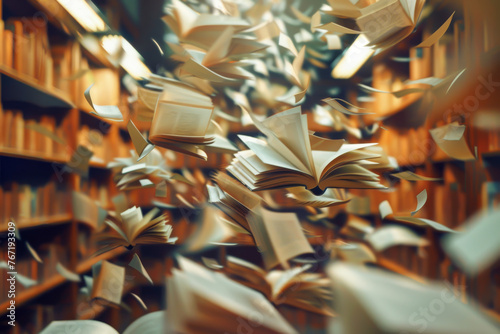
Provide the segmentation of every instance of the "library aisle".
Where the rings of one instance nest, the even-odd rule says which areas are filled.
[[[500,333],[500,93],[500,3],[496,0],[141,0],[0,0],[0,333],[21,334],[147,334],[259,334],[263,333],[360,334],[384,333],[473,334]]]

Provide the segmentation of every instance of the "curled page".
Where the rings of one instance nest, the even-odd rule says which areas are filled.
[[[139,257],[136,252],[133,257],[129,264],[129,266],[135,269],[153,285],[153,281],[143,265]]]
[[[118,107],[116,106],[102,106],[94,104],[92,100],[90,92],[92,87],[95,85],[93,83],[92,85],[88,87],[84,93],[84,95],[87,101],[93,109],[96,112],[90,112],[100,117],[115,121],[122,121],[123,117]]]
[[[391,207],[389,202],[386,200],[379,204],[379,211],[382,219],[384,219],[388,216],[392,215],[393,213],[392,207]]]
[[[415,47],[420,48],[426,48],[430,47],[440,40],[440,38],[445,34],[449,27],[452,21],[455,11],[441,27],[437,29],[434,33],[427,38],[418,45]]]
[[[497,239],[500,234],[500,210],[481,213],[470,218],[465,224],[465,229],[464,233],[450,235],[442,241],[445,252],[449,255],[453,262],[471,276],[475,276],[492,264],[500,258],[500,244]]]
[[[132,121],[133,120],[129,120],[127,127],[130,136],[137,153],[140,157],[136,160],[139,161],[146,157],[156,146],[152,144],[145,139]]]
[[[417,205],[416,210],[411,212],[411,214],[412,216],[418,212],[425,204],[427,200],[427,192],[425,188],[424,190],[417,195]]]
[[[458,160],[467,161],[475,159],[468,146],[463,135],[457,141],[458,135],[458,128],[457,130],[458,123],[453,123],[444,126],[429,130],[432,137],[441,150],[445,152],[450,157]],[[454,140],[447,140],[444,138],[450,138]]]
[[[146,305],[142,299],[136,294],[134,293],[130,293],[143,309],[146,310],[148,309]]]
[[[295,46],[293,42],[289,36],[285,34],[281,33],[280,32],[279,39],[279,45],[288,50],[296,57],[298,56],[298,51]]]
[[[29,243],[29,242],[26,241],[25,244],[28,250],[34,259],[39,263],[43,263],[42,259],[40,257],[36,251],[37,250],[33,249]]]

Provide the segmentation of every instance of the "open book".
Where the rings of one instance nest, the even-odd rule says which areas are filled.
[[[213,105],[211,99],[188,85],[172,80],[164,80],[164,89],[158,100],[151,125],[149,139],[154,144],[168,149],[197,157],[206,160],[207,156],[205,152],[198,147],[214,142],[214,137],[206,137],[213,111]]]
[[[370,42],[370,45],[374,45],[381,48],[391,46],[405,38],[412,32],[418,20],[421,11],[425,3],[425,0],[380,0],[360,10],[361,14],[355,21]]]
[[[277,311],[262,294],[247,287],[237,283],[221,274],[213,272],[185,258],[178,257],[180,269],[173,269],[173,276],[167,279],[167,316],[166,321],[167,333],[205,334],[210,333],[229,333],[233,334],[253,331],[260,334],[281,333],[292,334],[297,332]],[[258,323],[251,319],[259,319]]]
[[[119,334],[119,332],[109,325],[100,321],[92,320],[72,320],[68,321],[53,321],[39,334],[54,334],[67,333],[69,330],[71,333],[100,334]],[[156,311],[142,316],[136,320],[126,328],[123,334],[144,334],[163,333],[163,324],[165,316],[165,311]]]
[[[261,292],[272,302],[277,305],[282,304],[286,304],[313,312],[330,316],[334,315],[330,305],[332,297],[331,292],[331,283],[329,279],[317,273],[309,273],[305,272],[310,268],[310,264],[285,270],[274,270],[267,272],[254,264],[232,256],[227,256],[227,262],[222,271],[242,284]]]
[[[167,224],[166,216],[162,215],[154,218],[160,211],[156,207],[143,216],[141,208],[134,206],[121,213],[119,219],[108,219],[104,222],[111,228],[114,233],[104,233],[98,236],[100,243],[105,245],[99,252],[100,254],[121,246],[127,247],[131,247],[137,244],[155,244],[174,243],[177,238],[170,238],[172,231],[172,225]]]
[[[289,268],[288,261],[300,255],[314,253],[314,252],[306,237],[296,214],[288,212],[276,212],[265,209],[259,206],[255,208],[246,216],[253,236],[258,247],[261,252],[266,269],[271,269],[279,264],[287,269]]]
[[[379,182],[379,176],[375,173],[368,170],[369,166],[377,164],[369,159],[379,158],[377,154],[362,150],[377,143],[359,144],[347,144],[342,140],[334,140],[317,137],[309,133],[306,115],[301,114],[301,107],[296,107],[271,116],[261,123],[253,116],[254,123],[260,131],[266,135],[267,140],[242,135],[238,136],[250,149],[236,154],[230,166],[226,167],[228,171],[253,191],[284,187],[303,186],[318,194],[323,193],[326,188],[384,188]]]

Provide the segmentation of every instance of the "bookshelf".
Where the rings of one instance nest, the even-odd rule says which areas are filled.
[[[462,222],[482,209],[491,208],[498,203],[498,193],[493,181],[497,180],[498,144],[497,131],[480,129],[474,119],[478,113],[497,110],[500,102],[498,95],[488,91],[483,79],[499,80],[499,63],[491,60],[499,55],[500,40],[492,32],[498,28],[498,21],[491,16],[495,3],[487,0],[478,7],[469,2],[440,1],[429,1],[434,11],[431,19],[427,19],[425,26],[417,26],[415,34],[396,47],[374,56],[363,69],[367,72],[371,71],[373,88],[394,92],[401,89],[404,80],[415,80],[427,77],[443,78],[447,75],[466,69],[447,94],[447,86],[432,93],[416,93],[397,98],[389,94],[374,94],[374,102],[361,103],[361,107],[369,108],[377,113],[372,116],[364,116],[365,124],[380,122],[385,129],[379,130],[372,140],[378,142],[388,154],[396,158],[401,171],[408,170],[420,175],[442,178],[442,181],[434,182],[397,180],[385,174],[386,184],[391,185],[394,191],[386,193],[359,191],[354,193],[370,198],[368,219],[374,227],[386,224],[402,224],[428,239],[431,244],[425,250],[425,255],[416,256],[417,248],[396,247],[377,254],[379,265],[389,270],[419,281],[433,279],[450,281],[460,291],[465,285],[471,298],[468,302],[477,304],[496,316],[500,311],[498,300],[498,281],[494,280],[492,272],[496,270],[497,266],[487,270],[474,279],[469,279],[457,268],[453,266],[441,247],[442,233],[428,227],[414,226],[380,218],[378,206],[384,200],[389,201],[395,213],[410,212],[415,208],[417,194],[426,188],[428,196],[427,203],[416,216],[433,220],[453,229],[460,230]],[[453,122],[454,120],[466,125],[465,137],[473,155],[477,155],[474,161],[459,161],[449,157],[436,145],[428,130]],[[412,47],[428,36],[455,10],[455,23],[436,44],[426,50]],[[391,57],[405,57],[411,60],[405,63],[396,63]],[[350,93],[356,98],[360,89],[354,88]],[[477,93],[489,95],[483,99]]]
[[[127,156],[133,147],[127,135],[119,134],[126,125],[108,122],[90,114],[91,109],[83,97],[83,92],[92,82],[104,76],[114,86],[103,93],[113,97],[123,112],[124,116],[128,115],[127,93],[120,87],[120,70],[104,57],[104,50],[90,50],[75,37],[78,33],[75,25],[68,24],[69,17],[60,8],[50,13],[56,1],[15,1],[5,0],[0,2],[1,23],[0,36],[1,45],[0,66],[1,87],[0,122],[0,203],[0,235],[7,232],[7,222],[13,217],[23,240],[28,240],[41,257],[44,264],[38,264],[23,247],[23,241],[18,240],[18,256],[16,266],[17,272],[37,282],[32,286],[24,287],[17,283],[16,311],[20,324],[14,328],[2,327],[0,331],[12,333],[38,332],[52,321],[79,317],[87,319],[106,313],[102,307],[99,312],[79,309],[78,283],[70,282],[54,268],[57,262],[78,275],[88,274],[94,264],[102,260],[124,260],[125,249],[119,249],[94,257],[92,253],[94,241],[83,237],[90,232],[88,227],[77,220],[73,213],[71,195],[74,190],[84,193],[107,209],[111,209],[111,198],[117,193],[110,172],[105,168],[108,162],[119,156]],[[94,151],[89,167],[89,175],[80,175],[72,167],[72,156],[80,144]],[[50,19],[42,25],[36,25],[37,31],[33,31],[33,18],[40,13]],[[9,301],[2,288],[1,315],[5,315]],[[90,73],[74,79],[69,78],[83,67]],[[6,254],[6,244],[4,238],[0,243],[2,254]],[[2,279],[6,280],[6,273],[2,270]],[[83,246],[85,253],[80,253]]]
[[[139,117],[140,112],[129,105],[128,96],[120,80],[123,72],[88,40],[76,37],[82,34],[81,28],[51,0],[0,0],[3,26],[1,31],[0,80],[0,207],[7,209],[0,213],[0,236],[7,231],[7,221],[14,216],[19,231],[40,251],[46,269],[36,263],[24,249],[20,256],[20,272],[38,281],[36,285],[19,290],[16,300],[20,319],[35,326],[12,330],[11,333],[38,332],[52,320],[73,319],[99,319],[120,330],[144,313],[128,293],[135,292],[146,299],[150,311],[165,308],[164,280],[173,266],[172,247],[149,246],[135,247],[154,282],[153,287],[146,283],[126,284],[122,298],[131,311],[101,305],[84,300],[78,290],[82,285],[68,280],[53,268],[58,261],[78,275],[91,275],[92,267],[101,260],[111,260],[126,266],[132,253],[122,248],[94,257],[93,228],[74,215],[71,198],[73,192],[79,192],[106,210],[113,210],[112,198],[118,194],[112,172],[105,166],[116,157],[128,157],[132,146],[126,126],[130,118],[142,132],[148,131],[150,120]],[[296,211],[310,237],[309,242],[317,250],[338,237],[360,241],[350,235],[343,235],[339,232],[349,214],[359,216],[375,227],[391,224],[401,224],[429,240],[431,245],[425,249],[400,246],[377,253],[377,267],[423,282],[433,279],[450,281],[458,290],[467,288],[473,302],[498,319],[500,312],[499,266],[495,266],[473,279],[469,279],[453,265],[440,246],[442,233],[425,226],[415,226],[380,217],[378,204],[387,199],[395,212],[410,212],[415,209],[416,195],[426,188],[429,199],[417,216],[434,220],[450,228],[459,229],[462,222],[482,208],[490,208],[500,203],[499,187],[500,137],[496,131],[475,127],[475,113],[498,110],[500,96],[485,86],[481,93],[491,93],[487,99],[477,97],[478,85],[491,75],[500,82],[498,59],[500,43],[494,34],[500,27],[493,17],[495,5],[493,0],[484,1],[484,7],[475,6],[468,1],[428,0],[436,15],[424,25],[418,25],[414,34],[396,47],[377,54],[362,68],[363,74],[372,77],[371,87],[394,92],[403,87],[406,80],[416,80],[428,77],[444,78],[447,74],[466,69],[450,91],[415,93],[399,98],[386,94],[375,94],[371,102],[355,102],[364,95],[356,84],[364,81],[360,74],[349,80],[319,80],[309,99],[319,101],[328,96],[327,86],[341,85],[343,98],[376,113],[358,118],[347,118],[361,127],[379,123],[385,128],[368,137],[397,160],[400,170],[443,179],[437,182],[413,182],[397,179],[382,171],[384,182],[393,191],[352,190],[359,200],[344,213],[328,220],[329,225],[309,222],[307,217],[320,211],[299,206],[277,191],[277,202],[286,211]],[[206,201],[206,190],[201,183],[185,191],[169,190],[166,198],[156,197],[154,188],[123,191],[128,202],[147,210],[155,200],[174,205],[175,209],[165,210],[181,246],[197,228],[188,218],[196,219],[201,210],[190,208],[175,195]],[[456,120],[466,125],[467,144],[477,156],[477,160],[461,162],[448,157],[434,143],[429,130]],[[159,148],[173,172],[198,170],[207,180],[215,170],[222,170],[231,163],[231,154],[208,153],[208,162]],[[263,264],[252,236],[240,235],[229,241],[239,245],[211,249],[201,254],[223,261],[229,254]],[[280,304],[278,310],[300,332],[323,333],[327,326],[327,318]],[[95,115],[83,96],[83,91],[94,82],[107,82],[107,87],[97,87],[96,99],[121,107],[124,122],[109,122]],[[305,104],[302,109],[307,113],[309,129],[329,139],[347,137],[350,143],[365,142],[346,131],[316,122],[314,112]],[[452,11],[456,11],[455,23],[437,44],[426,50],[413,47],[432,33]],[[236,135],[261,135],[255,126],[243,126],[216,115],[216,120],[235,144],[243,147]],[[93,151],[87,175],[80,175],[73,167],[73,156],[81,145]],[[22,17],[31,18],[38,12],[44,13],[49,21],[37,31],[22,26]],[[474,108],[455,110],[457,101],[463,104],[474,102]],[[53,236],[45,241],[35,239],[40,230]],[[8,299],[0,299],[0,315],[5,315]],[[323,254],[316,271],[329,260],[330,254]],[[392,57],[406,57],[411,61],[398,63]],[[21,207],[29,208],[29,216],[20,216]],[[102,1],[112,8],[114,1]],[[16,42],[16,38],[26,40],[26,44]],[[117,16],[112,21],[118,29]]]

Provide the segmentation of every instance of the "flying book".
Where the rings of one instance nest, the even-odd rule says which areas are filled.
[[[342,333],[346,334],[369,333],[385,334],[402,333],[464,334],[473,333],[498,333],[499,329],[492,320],[478,310],[476,306],[462,303],[461,297],[452,285],[447,283],[435,283],[423,284],[401,276],[377,269],[341,263],[335,263],[326,270],[332,279],[335,297],[334,304],[339,317],[335,319],[331,333]]]
[[[125,277],[125,268],[111,263],[107,261],[102,261],[99,265],[94,267],[98,272],[93,280],[91,295],[91,299],[96,299],[110,304],[119,305],[121,304],[122,295],[124,287]]]
[[[227,170],[251,190],[255,191],[297,186],[303,186],[317,194],[323,194],[326,188],[341,188],[380,189],[385,187],[379,183],[379,176],[368,169],[377,163],[369,160],[380,157],[379,154],[363,151],[364,148],[376,145],[376,143],[354,144],[348,144],[342,140],[334,140],[317,137],[308,133],[307,116],[302,114],[299,106],[271,116],[261,123],[253,116],[254,123],[260,131],[266,135],[266,140],[247,136],[239,135],[239,138],[251,149],[237,153]]]
[[[157,244],[174,243],[177,238],[170,238],[172,231],[172,225],[167,224],[166,215],[161,215],[155,218],[154,217],[159,213],[159,209],[155,208],[151,210],[143,217],[141,208],[135,206],[119,214],[119,218],[113,219],[107,219],[105,222],[111,229],[113,233],[104,233],[99,236],[99,242],[105,246],[99,250],[99,254],[121,246],[131,248],[137,244]]]
[[[207,160],[207,155],[199,146],[214,143],[214,136],[207,136],[207,131],[209,127],[214,108],[211,99],[190,86],[172,80],[171,82],[164,81],[164,90],[158,100],[154,114],[150,130],[149,139],[155,145],[196,157]]]
[[[69,328],[76,332],[90,334],[119,334],[119,332],[108,324],[94,320],[72,320],[68,321],[53,321],[39,334],[54,334],[65,333]],[[157,333],[163,333],[163,324],[166,311],[157,311],[146,314],[137,319],[124,330],[123,334],[134,334]]]
[[[265,209],[261,207],[255,207],[247,216],[247,220],[249,224],[251,232],[262,255],[265,266],[268,270],[280,264],[283,268],[288,269],[289,267],[288,261],[300,255],[315,253],[308,241],[300,224],[300,221],[295,213],[285,212],[276,212]]]
[[[368,44],[382,48],[392,46],[405,38],[411,34],[418,20],[426,0],[380,0],[364,8],[360,9],[361,15],[356,18],[356,22],[360,29],[371,43]]]
[[[224,333],[237,333],[248,332],[249,329],[262,334],[280,333],[293,334],[297,332],[278,312],[262,294],[236,282],[219,273],[213,272],[185,258],[178,257],[180,269],[172,269],[173,275],[167,279],[167,316],[165,320],[166,333],[187,333],[191,334]],[[259,317],[258,327],[253,327],[256,323],[253,319],[257,313]]]
[[[333,316],[334,314],[331,308],[332,299],[331,290],[331,283],[329,279],[317,273],[309,273],[305,272],[312,266],[310,264],[285,270],[274,270],[267,272],[254,264],[232,256],[228,256],[226,264],[221,270],[240,283],[251,288],[262,292],[274,305],[286,304],[312,312],[329,316]]]

